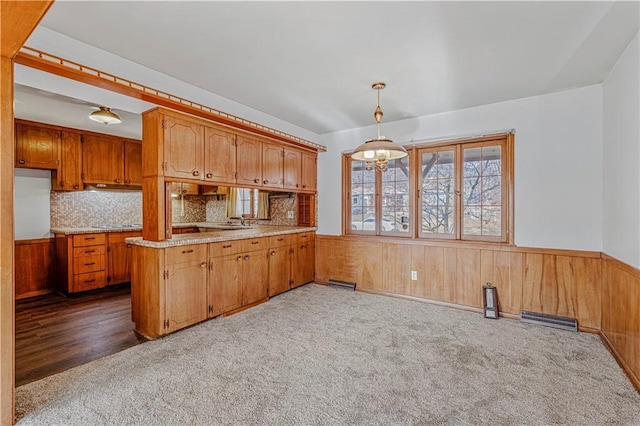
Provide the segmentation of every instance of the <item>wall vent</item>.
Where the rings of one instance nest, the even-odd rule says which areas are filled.
[[[328,284],[329,287],[355,291],[356,283],[347,282],[333,279],[329,279]]]
[[[570,331],[578,331],[577,319],[573,318],[551,315],[527,311],[522,310],[521,313],[521,320],[522,322],[540,325],[547,326]]]

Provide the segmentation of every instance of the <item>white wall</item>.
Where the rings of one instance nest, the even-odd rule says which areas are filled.
[[[405,143],[416,140],[485,133],[496,130],[515,129],[515,244],[521,246],[602,251],[602,97],[601,84],[578,89],[482,106],[468,109],[382,124],[382,133],[396,142]],[[319,233],[337,235],[341,232],[341,152],[352,149],[365,140],[375,136],[375,126],[321,135],[320,143],[327,146],[329,152],[319,155]]]
[[[28,169],[16,168],[15,173],[14,187],[15,237],[16,240],[46,238],[50,236],[50,202],[51,180],[51,171],[47,170]]]
[[[639,37],[638,33],[629,45],[603,83],[603,245],[603,252],[637,268],[640,267],[640,112],[639,98],[640,94]]]

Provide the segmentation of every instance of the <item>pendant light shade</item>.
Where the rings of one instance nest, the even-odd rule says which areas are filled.
[[[358,146],[351,155],[352,159],[366,162],[366,166],[367,170],[371,170],[374,166],[382,171],[386,171],[388,167],[388,161],[402,158],[408,155],[407,151],[403,146],[396,144],[391,140],[380,135],[380,124],[383,114],[380,104],[380,91],[386,86],[384,82],[373,83],[372,88],[377,91],[378,103],[374,115],[377,125],[377,129],[378,137],[375,139],[371,139]]]
[[[100,109],[91,113],[89,117],[91,119],[106,125],[111,124],[118,124],[122,122],[119,116],[113,112],[107,107],[99,107]]]

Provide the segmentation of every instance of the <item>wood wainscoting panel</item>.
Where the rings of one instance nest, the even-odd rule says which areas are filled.
[[[608,346],[639,392],[640,392],[640,270],[627,265],[620,261],[603,253],[602,271],[602,333],[603,339]]]
[[[419,298],[478,309],[482,308],[482,286],[489,282],[497,288],[500,311],[513,317],[519,316],[522,309],[536,312],[577,318],[581,329],[600,330],[601,292],[601,259],[599,253],[483,244],[471,242],[460,243],[353,236],[329,236],[317,235],[316,280],[325,284],[330,278],[357,283],[359,289]],[[411,271],[417,271],[418,280],[411,280]]]
[[[24,240],[15,241],[15,298],[20,299],[35,296],[52,292],[56,289],[55,258],[55,245],[53,237],[44,239]]]

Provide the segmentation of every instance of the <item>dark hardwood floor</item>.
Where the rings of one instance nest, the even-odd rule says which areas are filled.
[[[126,285],[68,297],[58,294],[53,294],[16,301],[16,387],[117,352],[136,345],[144,340],[136,336],[133,330],[134,326],[131,320],[131,306],[130,287]]]

